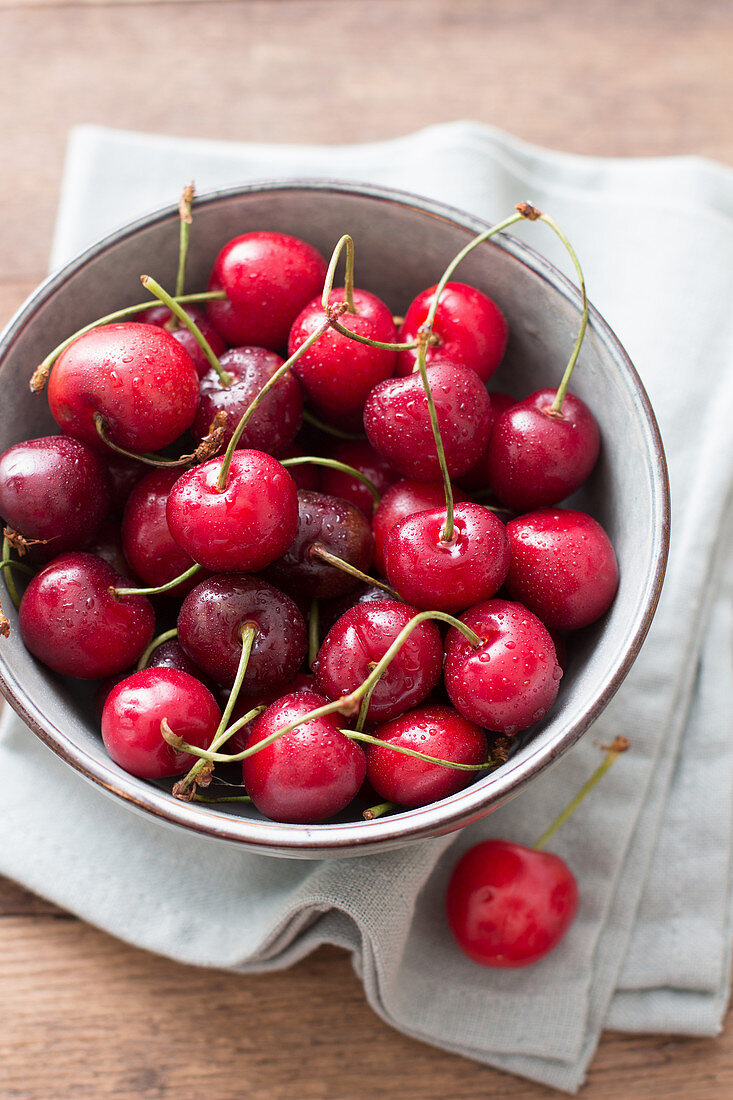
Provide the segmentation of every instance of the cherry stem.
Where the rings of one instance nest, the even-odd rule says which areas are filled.
[[[174,628],[162,633],[153,639],[147,648],[143,652],[136,666],[137,671],[145,669],[152,654],[157,648],[165,642],[178,636],[178,628]]]
[[[82,336],[96,328],[106,324],[121,320],[156,307],[159,301],[149,301],[122,308],[103,316],[84,326],[54,348],[44,359],[34,372],[29,384],[32,392],[40,392],[45,386],[51,369],[54,363],[64,350]],[[223,300],[226,296],[224,291],[211,291],[178,296],[177,303],[195,303],[213,300]]]
[[[340,730],[344,735],[350,739],[384,748],[431,763],[456,770],[469,771],[476,771],[490,769],[497,767],[497,762],[491,759],[479,764],[464,764],[438,758],[419,752],[364,733],[346,730]]]
[[[390,595],[392,599],[404,602],[398,592],[386,583],[374,577],[370,576],[343,559],[329,551],[319,543],[314,543],[309,550],[309,556],[317,558],[325,563],[338,569],[369,585],[373,585],[382,589]]]
[[[347,432],[319,419],[307,410],[303,410],[303,420],[307,423],[319,430],[336,438],[351,441],[360,441],[366,438],[365,434],[360,434]]]
[[[389,342],[381,341],[358,334],[353,332],[336,320],[332,320],[331,325],[332,329],[344,336],[363,344],[376,348],[392,351],[411,350],[417,347],[418,345],[416,340],[405,342]]]
[[[617,736],[609,746],[601,746],[606,754],[604,759],[581,789],[550,826],[540,837],[533,846],[535,850],[542,850],[548,841],[573,813],[587,795],[591,791],[620,755],[624,753],[629,747],[629,741],[624,736]]]
[[[208,362],[217,375],[223,387],[229,387],[233,381],[233,376],[222,368],[216,355],[202,332],[188,314],[168,292],[154,279],[148,275],[141,275],[140,280],[144,288],[150,291],[161,302],[168,307],[181,323],[185,325],[191,333],[206,357]]]
[[[365,694],[362,700],[356,724],[356,732],[362,732],[365,724],[372,695],[377,686],[379,681],[375,681]]]
[[[307,464],[311,464],[337,470],[354,478],[366,487],[373,499],[375,507],[380,503],[380,494],[373,482],[362,472],[347,464],[333,459],[317,456],[298,456],[280,460],[283,467],[297,466]]]
[[[193,182],[184,187],[179,204],[179,252],[178,265],[175,288],[175,293],[177,297],[183,294],[185,283],[185,272],[192,216],[191,210],[195,192]]]
[[[426,397],[433,436],[442,478],[446,503],[446,521],[440,533],[440,541],[449,545],[454,539],[454,505],[451,481],[447,466],[443,444],[437,418],[437,414],[426,370],[426,348],[430,333],[425,324],[419,329],[418,338],[418,353],[417,364]]]
[[[152,453],[136,452],[123,448],[111,440],[108,433],[108,425],[100,412],[94,412],[93,421],[98,435],[108,448],[124,456],[156,468],[182,468],[200,460],[199,452],[206,458],[210,449],[210,436],[206,437],[201,443],[195,452],[181,456],[176,459],[168,459]]]
[[[324,312],[328,307],[336,270],[341,253],[346,246],[346,257],[344,291],[344,297],[349,313],[356,314],[356,310],[353,296],[354,286],[354,242],[350,235],[345,234],[339,240],[333,251],[325,279],[321,302]]]
[[[184,582],[201,571],[202,566],[196,563],[181,574],[165,584],[156,587],[128,588],[111,586],[109,590],[115,597],[143,595],[146,596],[160,594],[167,592],[173,589],[180,583]]]
[[[20,601],[14,579],[12,575],[12,570],[5,568],[3,571],[3,576],[6,588],[13,604],[17,611],[19,607]],[[3,538],[2,555],[3,561],[11,562],[11,547],[7,537]]]
[[[285,376],[292,366],[328,329],[330,322],[327,318],[304,342],[275,372],[250,403],[240,419],[226,449],[217,481],[217,489],[221,492],[226,491],[229,470],[233,454],[249,421],[259,405],[272,388]],[[329,307],[329,310],[338,310],[340,307]]]
[[[209,797],[196,793],[191,796],[191,801],[209,804],[238,803],[252,803],[251,797],[247,795],[237,796]]]
[[[364,820],[373,820],[386,814],[389,813],[396,808],[396,804],[392,802],[387,801],[364,810],[362,816]]]
[[[311,602],[308,629],[308,666],[311,670],[315,663],[319,649],[319,610],[318,599],[314,597]]]
[[[571,258],[577,274],[582,297],[582,312],[581,323],[578,336],[550,411],[553,414],[559,414],[582,346],[587,326],[589,309],[584,276],[576,254],[570,243],[562,231],[552,218],[543,213],[538,220],[542,221],[551,228],[563,243]]]

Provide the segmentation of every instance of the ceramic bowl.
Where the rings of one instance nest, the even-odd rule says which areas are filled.
[[[570,748],[599,715],[627,675],[649,627],[660,592],[668,544],[669,502],[664,454],[653,412],[636,373],[619,340],[593,309],[572,389],[591,406],[600,424],[603,443],[600,461],[578,500],[606,527],[618,556],[621,580],[616,600],[602,621],[577,634],[557,701],[546,718],[524,736],[506,765],[444,801],[369,822],[341,819],[314,827],[274,823],[251,811],[177,802],[164,785],[126,775],[106,755],[94,720],[89,686],[65,681],[35,661],[21,644],[14,612],[5,598],[13,633],[0,641],[0,689],[32,731],[81,775],[137,811],[173,825],[273,855],[307,858],[371,853],[448,832],[485,815],[515,795]],[[477,218],[420,197],[374,187],[323,182],[283,181],[237,187],[198,198],[188,266],[188,288],[203,288],[217,252],[230,237],[255,229],[277,230],[307,239],[328,256],[340,235],[348,231],[356,241],[357,283],[381,296],[400,314],[417,292],[436,282],[451,257],[487,225]],[[55,432],[44,395],[31,395],[27,382],[34,368],[58,342],[98,316],[143,299],[138,275],[149,272],[167,287],[175,282],[178,243],[177,208],[172,205],[105,238],[44,282],[17,313],[0,340],[2,375],[0,451],[21,440]],[[506,360],[490,385],[518,395],[558,384],[578,330],[581,297],[559,272],[524,244],[504,235],[499,242],[480,245],[462,265],[455,277],[492,295],[507,316],[511,334]]]

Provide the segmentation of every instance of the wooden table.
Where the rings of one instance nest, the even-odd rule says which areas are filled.
[[[239,2],[68,2],[64,0],[0,0],[0,107],[4,152],[1,180],[0,319],[4,321],[45,272],[67,132],[74,123],[91,122],[152,132],[247,140],[350,142],[392,137],[433,122],[467,118],[493,123],[533,142],[574,152],[613,155],[700,154],[733,164],[733,133],[731,129],[733,6],[723,0],[592,0],[582,5],[570,0],[247,0]],[[212,1098],[361,1100],[368,1093],[413,1100],[507,1097],[538,1100],[553,1093],[402,1038],[371,1014],[345,954],[326,948],[285,973],[246,978],[185,968],[122,945],[8,883],[0,883],[0,1098]],[[718,1100],[733,1094],[733,1020],[714,1042],[605,1035],[584,1093],[588,1100],[683,1096],[688,1100]]]

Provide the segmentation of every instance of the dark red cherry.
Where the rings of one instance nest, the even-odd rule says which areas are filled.
[[[462,633],[451,627],[446,637],[444,675],[445,685],[452,703],[469,720],[507,736],[527,728],[544,717],[556,698],[562,674],[551,637],[539,619],[519,603],[496,599],[471,607],[460,619],[485,641],[476,650]]]
[[[488,471],[488,453],[491,437],[496,426],[498,419],[504,411],[517,403],[516,398],[500,391],[490,391],[489,395],[491,403],[493,416],[492,432],[484,449],[474,465],[460,478],[460,484],[469,491],[478,491],[490,487]]]
[[[210,370],[210,363],[198,342],[188,327],[176,319],[170,328],[173,315],[166,305],[160,304],[140,313],[136,319],[165,329],[189,352],[199,377],[203,378]],[[215,355],[219,357],[226,351],[227,345],[201,306],[190,304],[183,307],[187,315],[196,325],[210,346]]]
[[[173,637],[155,647],[146,661],[145,668],[167,668],[185,672],[209,686],[208,677],[188,656],[178,640]]]
[[[183,551],[170,533],[166,516],[166,507],[170,490],[181,475],[178,469],[153,469],[138,482],[128,499],[122,522],[122,535],[124,554],[130,567],[146,586],[156,587],[167,583],[193,566],[193,559]],[[202,580],[200,576],[171,591],[171,595],[182,597],[196,582]]]
[[[87,444],[67,436],[50,436],[16,444],[0,455],[0,514],[7,525],[28,539],[48,540],[45,546],[37,545],[34,549],[34,560],[46,561],[68,550],[83,548],[89,544],[99,530],[110,507],[111,497],[110,479],[103,461]]]
[[[372,521],[372,528],[375,540],[375,564],[380,574],[385,575],[384,546],[388,534],[395,524],[406,517],[422,511],[429,511],[439,508],[445,509],[445,492],[442,482],[418,482],[407,480],[401,480],[386,489],[374,514]],[[458,486],[453,486],[453,496],[455,504],[467,500],[465,493]]]
[[[292,323],[306,304],[322,290],[328,265],[318,251],[305,241],[276,232],[251,232],[230,240],[217,255],[207,287],[211,291],[223,290],[226,294],[226,300],[207,302],[207,313],[223,337],[233,346],[261,346],[277,351],[285,349]]]
[[[189,770],[197,760],[193,754],[175,751],[161,736],[161,723],[164,718],[171,730],[189,743],[201,748],[208,748],[216,731],[221,716],[219,708],[210,691],[199,681],[185,672],[168,668],[147,668],[133,674],[112,689],[104,705],[101,723],[102,739],[111,758],[128,773],[145,778],[160,778],[177,775]]]
[[[116,515],[121,516],[128,498],[134,487],[150,468],[136,459],[115,452],[110,449],[104,452],[103,457],[111,481],[112,491],[111,511]]]
[[[448,924],[459,947],[473,961],[485,966],[499,968],[516,968],[534,964],[556,947],[568,930],[577,912],[579,897],[576,879],[562,859],[551,853],[536,850],[505,840],[491,839],[471,847],[456,864],[447,888],[446,907]]]
[[[502,585],[509,567],[509,543],[504,525],[488,508],[476,503],[459,503],[454,510],[454,533],[450,542],[445,542],[442,537],[446,519],[445,507],[413,514],[394,525],[388,533],[384,546],[385,569],[388,580],[404,599],[418,607],[453,612],[459,611],[494,595]]]
[[[170,492],[166,512],[169,530],[180,547],[195,561],[216,572],[239,571],[256,572],[281,556],[291,544],[298,528],[298,502],[295,484],[285,468],[274,458],[259,451],[237,449],[233,455],[225,490],[220,492],[217,482],[224,460],[220,457],[214,458],[188,471],[179,478]]]
[[[378,727],[373,735],[388,744],[409,749],[455,763],[472,765],[485,764],[489,746],[485,732],[478,726],[462,717],[451,707],[440,705],[426,705],[409,711]],[[422,806],[449,796],[473,782],[482,772],[461,770],[427,762],[390,749],[368,744],[365,748],[367,763],[367,778],[377,795],[401,806]]]
[[[330,329],[295,362],[294,367],[309,400],[319,408],[339,415],[361,409],[373,386],[394,374],[397,352],[362,344]],[[353,289],[355,313],[348,311],[339,318],[342,326],[359,335],[383,342],[396,342],[397,332],[391,312],[381,300],[367,291]],[[288,339],[288,352],[291,356],[327,319],[319,296],[309,303],[295,320]],[[345,290],[333,289],[328,300],[333,304],[345,301]]]
[[[91,553],[107,561],[117,573],[130,577],[131,584],[137,580],[125,557],[123,548],[121,527],[119,522],[113,517],[109,517],[102,525],[95,537],[86,549]]]
[[[117,596],[111,589],[128,583],[106,562],[91,554],[76,551],[62,555],[47,566],[31,580],[22,598],[19,611],[19,628],[24,643],[32,654],[56,672],[83,679],[101,679],[127,669],[135,663],[153,637],[155,618],[151,603],[143,596]]]
[[[351,692],[362,683],[417,612],[416,608],[392,600],[359,603],[343,615],[329,631],[321,646],[314,668],[320,689],[333,700]],[[427,621],[414,628],[377,683],[370,700],[367,715],[368,721],[387,721],[426,699],[439,681],[442,669],[443,649],[439,630],[434,623]]]
[[[352,467],[367,477],[375,487],[381,496],[396,480],[398,476],[385,460],[365,440],[343,442],[329,449],[326,456]],[[374,499],[364,484],[352,476],[341,471],[325,467],[321,471],[320,487],[322,492],[347,500],[356,505],[370,522],[374,514]]]
[[[313,491],[318,491],[320,486],[320,469],[315,465],[309,463],[295,466],[287,467],[289,473],[298,488]],[[302,445],[291,444],[278,455],[280,461],[287,458],[304,457],[308,454],[321,453],[320,450],[305,451]]]
[[[389,379],[376,386],[367,399],[364,410],[364,427],[370,442],[392,467],[408,478],[423,481],[440,481],[441,472],[425,393],[420,375],[412,373],[409,377]],[[426,371],[433,397],[449,475],[454,478],[471,468],[485,447],[491,430],[492,414],[489,397],[477,374],[458,364],[435,362]]]
[[[504,316],[494,301],[480,291],[463,283],[448,282],[441,296],[432,330],[438,342],[427,349],[427,364],[437,360],[448,360],[459,363],[475,372],[484,383],[493,375],[502,360],[508,340],[508,326]],[[422,292],[410,305],[399,333],[399,340],[404,343],[415,339],[419,329],[425,322],[436,290],[434,285]],[[397,372],[401,376],[412,373],[416,366],[417,356],[415,349],[399,352]]]
[[[195,440],[200,441],[207,435],[215,415],[220,411],[228,414],[222,445],[228,443],[242,416],[259,392],[283,363],[282,358],[275,353],[259,347],[237,347],[221,356],[220,363],[223,370],[235,378],[229,386],[223,386],[217,373],[211,368],[202,376],[200,402],[192,430]],[[292,444],[302,421],[303,398],[299,383],[293,373],[287,373],[262,400],[248,422],[237,447],[260,450],[277,456]]]
[[[198,405],[199,387],[198,376],[189,354],[168,332],[155,326],[133,322],[121,322],[98,327],[81,336],[60,355],[52,369],[48,385],[48,397],[51,413],[64,432],[98,446],[100,440],[92,417],[98,412],[104,418],[110,440],[123,448],[137,452],[156,452],[170,444],[191,426]]]
[[[294,823],[312,824],[326,820],[344,809],[358,793],[364,779],[366,764],[362,749],[341,733],[338,716],[329,715],[303,722],[262,750],[243,761],[243,778],[246,790],[259,810],[273,820]],[[271,705],[256,721],[247,748],[252,747],[273,733],[328,702],[318,693],[306,690],[294,692]]]
[[[359,582],[355,588],[348,593],[332,599],[323,599],[318,601],[318,611],[320,635],[324,636],[346,612],[356,605],[361,603],[382,602],[390,598],[383,587],[375,585],[370,585],[365,582]]]
[[[220,684],[231,686],[234,682],[242,651],[242,630],[246,624],[253,623],[257,628],[242,689],[243,693],[254,693],[287,684],[295,676],[306,654],[307,642],[304,620],[293,600],[260,578],[237,573],[211,577],[197,585],[184,600],[178,618],[178,639],[184,650],[197,665]]]
[[[363,572],[370,568],[373,555],[373,539],[370,526],[359,509],[347,501],[324,494],[301,490],[297,493],[298,503],[298,520],[297,531],[289,548],[268,570],[268,577],[277,585],[310,597],[328,597],[340,595],[356,587],[359,580],[317,556],[320,549],[336,556]]]
[[[614,599],[619,583],[618,565],[612,545],[605,531],[597,521],[585,513],[568,509],[546,508],[518,517],[507,526],[511,552],[511,561],[507,578],[507,588],[511,596],[525,604],[549,627],[561,630],[573,630],[589,625],[606,612]]]
[[[560,413],[554,413],[551,408],[557,392],[552,389],[544,389],[536,392],[503,412],[495,424],[487,452],[488,480],[497,498],[514,511],[521,512],[557,503],[577,490],[589,475],[597,459],[600,446],[600,433],[595,418],[583,401],[569,392],[565,396]]]

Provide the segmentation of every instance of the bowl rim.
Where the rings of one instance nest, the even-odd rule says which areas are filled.
[[[642,646],[659,602],[669,549],[670,495],[666,460],[659,428],[641,379],[621,343],[597,310],[590,304],[588,324],[625,377],[638,403],[652,461],[651,480],[653,510],[651,568],[638,602],[635,617],[627,627],[620,660],[616,658],[592,706],[582,715],[570,720],[555,738],[513,764],[511,760],[493,775],[490,786],[474,784],[441,801],[370,821],[341,822],[304,826],[236,816],[198,804],[175,800],[168,792],[93,758],[44,715],[9,671],[0,666],[0,691],[33,732],[80,775],[131,807],[171,825],[274,855],[315,858],[331,855],[366,854],[448,833],[484,816],[506,802],[563,755],[598,718],[625,679]],[[447,204],[396,188],[340,180],[292,178],[257,181],[211,190],[196,196],[197,208],[252,193],[296,191],[345,194],[412,209],[474,235],[485,231],[492,223]],[[165,205],[107,234],[47,277],[17,310],[0,336],[0,365],[7,349],[31,321],[38,306],[51,297],[68,279],[102,254],[141,230],[178,217],[178,203]],[[501,248],[548,283],[564,298],[580,310],[581,293],[558,269],[528,245],[504,232],[486,244]]]

